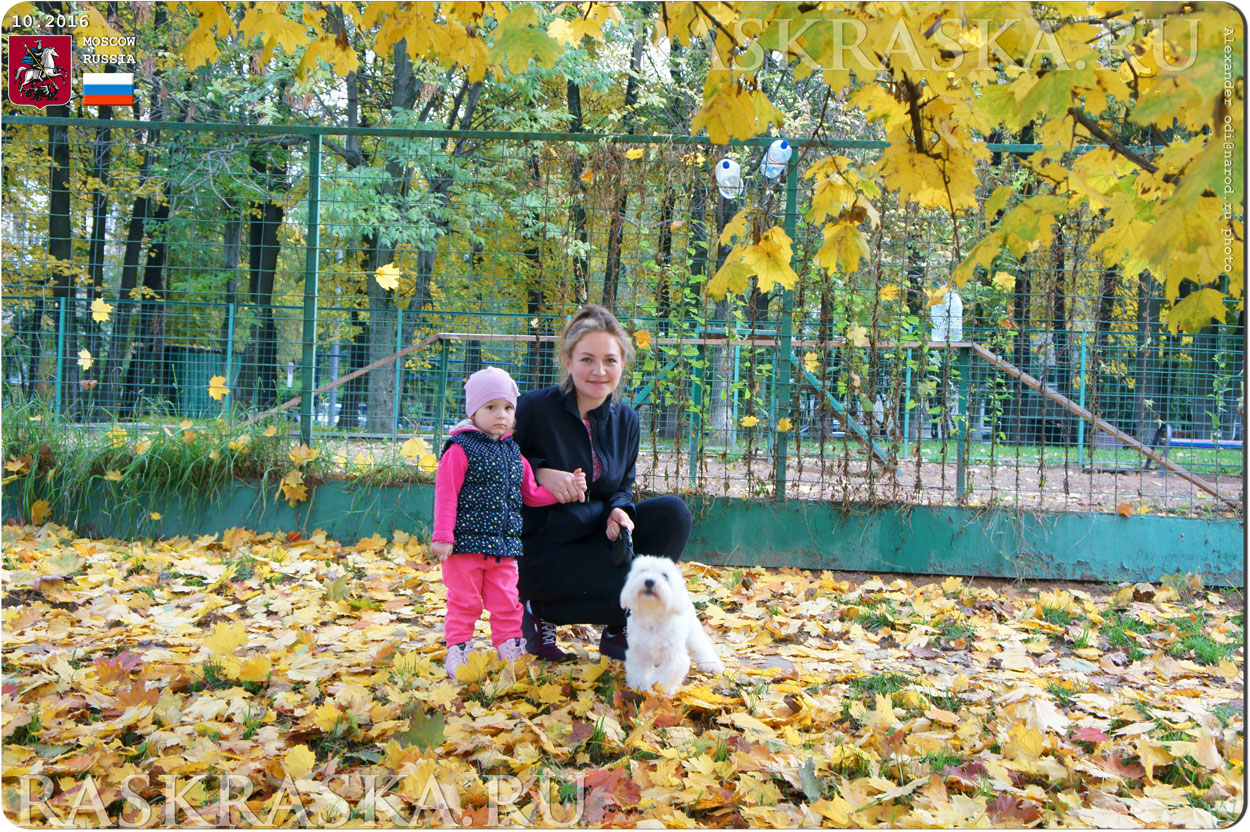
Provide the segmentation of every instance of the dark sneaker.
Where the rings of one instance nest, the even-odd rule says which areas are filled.
[[[555,625],[537,618],[531,611],[527,602],[523,607],[522,632],[528,652],[542,660],[550,662],[568,662],[577,660],[575,656],[564,652],[556,645],[556,629]]]
[[[615,625],[605,627],[602,633],[599,648],[601,656],[617,661],[624,662],[627,648],[627,642],[626,629],[624,625]]]

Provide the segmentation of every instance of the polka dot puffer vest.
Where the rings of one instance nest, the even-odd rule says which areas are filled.
[[[457,503],[453,553],[472,553],[500,557],[520,557],[523,551],[520,538],[522,527],[521,509],[522,505],[521,489],[523,474],[522,457],[518,446],[509,436],[498,441],[478,430],[468,430],[451,435],[444,447],[444,452],[453,443],[459,445],[466,454],[468,465]]]

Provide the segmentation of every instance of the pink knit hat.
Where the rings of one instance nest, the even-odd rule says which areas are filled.
[[[503,399],[515,406],[519,392],[518,387],[507,372],[499,368],[491,366],[471,374],[465,385],[466,411],[470,419],[478,409],[489,402],[498,399]]]

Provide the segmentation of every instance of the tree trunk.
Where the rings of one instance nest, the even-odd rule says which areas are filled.
[[[530,265],[530,272],[527,278],[527,320],[539,324],[532,328],[534,336],[545,335],[550,331],[550,322],[545,316],[544,275],[542,249],[541,213],[536,208],[527,212],[523,220],[525,229],[523,233],[525,250],[524,254]],[[538,389],[545,386],[546,370],[551,366],[554,352],[552,343],[535,340],[529,340],[527,348],[527,372],[529,389]],[[535,153],[531,155],[527,163],[530,176],[531,187],[537,190],[541,185],[539,156]]]
[[[1158,409],[1159,395],[1162,389],[1161,378],[1159,313],[1161,304],[1158,295],[1158,285],[1149,271],[1143,270],[1139,276],[1139,286],[1137,316],[1137,359],[1135,373],[1133,421],[1134,433],[1140,442],[1150,443],[1161,421],[1161,414]]]
[[[615,311],[619,285],[624,228],[628,202],[628,177],[625,172],[625,161],[622,157],[617,178],[618,195],[610,215],[610,223],[602,299],[603,305],[610,310]],[[639,37],[634,42],[631,57],[630,72],[626,85],[623,104],[625,113],[626,133],[633,134],[637,126],[633,110],[637,103],[637,79],[641,64],[641,60],[647,41],[645,37]]]
[[[73,257],[72,244],[70,185],[70,152],[67,125],[51,125],[49,129],[49,148],[51,160],[49,206],[49,259],[54,280],[52,288],[53,307],[50,316],[57,327],[63,303],[65,312],[65,339],[61,347],[64,351],[62,368],[63,402],[70,402],[75,398],[76,387],[73,383],[78,367],[73,359],[78,349],[75,324],[77,315],[72,303],[75,294],[71,266]],[[49,116],[64,118],[70,115],[68,106],[48,107]]]
[[[584,162],[580,153],[570,145],[573,154],[570,172],[570,218],[571,234],[577,245],[572,261],[575,301],[580,306],[587,302],[589,295],[589,239],[586,221],[586,187],[581,178],[584,170]],[[580,86],[569,80],[567,87],[568,106],[571,118],[570,133],[583,133],[583,124]]]
[[[153,405],[154,412],[158,412],[168,404],[171,398],[165,352],[164,268],[166,260],[169,207],[167,190],[162,186],[158,199],[158,206],[152,217],[155,229],[148,249],[143,278],[143,298],[140,304],[138,326],[136,333],[136,351],[127,369],[123,395],[123,412],[129,415],[144,411],[140,404],[146,400]]]
[[[90,287],[87,304],[104,297],[104,260],[109,205],[107,190],[111,177],[111,131],[107,126],[97,129],[93,150],[92,174],[99,183],[93,190],[91,232],[88,255],[88,273]],[[98,386],[98,374],[105,366],[102,351],[104,340],[104,327],[88,315],[84,319],[87,329],[86,348],[97,361],[96,381]],[[112,106],[100,106],[98,117],[102,120],[112,119]],[[101,391],[97,390],[88,396],[88,401],[97,401]],[[116,68],[110,64],[105,70],[112,73]]]
[[[280,247],[278,232],[284,218],[284,207],[270,199],[250,202],[248,230],[248,251],[249,273],[248,303],[258,317],[252,323],[236,390],[238,405],[266,411],[277,404],[277,336],[272,304],[276,268]],[[267,195],[285,189],[285,169],[262,156],[263,151],[255,150],[250,163]]]
[[[144,229],[149,210],[148,197],[137,197],[132,207],[123,257],[122,276],[111,319],[109,345],[101,373],[98,418],[117,416],[122,403],[121,392],[122,374],[135,353],[135,343],[130,340],[130,329],[135,307],[131,294],[137,285],[140,258],[143,251]],[[140,182],[145,184],[149,176],[146,157],[140,172]]]

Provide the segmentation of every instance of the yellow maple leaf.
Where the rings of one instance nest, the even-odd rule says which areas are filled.
[[[778,283],[789,289],[793,289],[797,280],[797,275],[790,266],[792,255],[791,240],[780,227],[774,227],[763,235],[758,244],[746,247],[742,254],[742,261],[752,273],[757,276],[759,292],[768,292]]]
[[[298,503],[307,500],[307,489],[303,481],[302,475],[297,469],[287,473],[280,482],[279,492],[289,503],[293,507]]]
[[[240,647],[246,644],[247,640],[246,628],[243,622],[238,622],[231,624],[220,620],[216,625],[213,634],[205,639],[203,643],[214,654],[220,656],[231,655]]]
[[[400,273],[397,267],[392,263],[378,268],[375,273],[375,279],[378,285],[385,290],[389,291],[393,291],[397,289],[399,284]]]
[[[387,543],[386,539],[376,532],[371,537],[360,539],[356,544],[356,548],[362,551],[376,551],[384,549]]]
[[[857,347],[864,347],[869,344],[869,340],[867,336],[868,329],[862,325],[856,324],[849,327],[847,331],[847,339]]]
[[[705,293],[711,298],[717,300],[723,300],[727,294],[739,295],[747,290],[751,273],[750,269],[743,263],[736,248],[726,259],[724,263],[711,280],[705,285]]]
[[[788,417],[783,417],[777,421],[776,430],[782,433],[786,433],[792,430],[793,425],[792,420]]]
[[[1010,758],[1020,760],[1036,760],[1044,750],[1044,736],[1041,732],[1022,723],[1017,723],[1011,728],[1009,735],[1011,739],[1003,747],[1004,754]]]
[[[295,465],[300,467],[316,459],[318,455],[318,451],[307,446],[301,443],[293,447],[289,452],[288,456]]]
[[[316,764],[315,754],[304,744],[294,747],[283,756],[282,761],[284,772],[293,780],[299,780],[306,779]]]
[[[423,456],[430,453],[430,446],[424,439],[414,436],[402,444],[400,451],[402,456],[411,462],[415,462]]]
[[[709,137],[714,144],[726,146],[731,138],[747,140],[758,133],[756,101],[736,83],[727,83],[711,99],[706,96],[703,105],[691,122],[691,135],[697,135],[702,128],[706,128]]]
[[[629,149],[625,154],[626,158],[632,160],[641,159],[644,154],[644,150],[640,148]]]
[[[933,307],[943,302],[944,299],[951,289],[949,284],[944,283],[936,287],[930,289],[926,289],[926,307]]]
[[[215,37],[210,29],[201,24],[188,37],[182,49],[185,65],[188,70],[193,70],[205,65],[210,65],[215,62],[219,54]]]
[[[530,693],[537,702],[544,704],[554,704],[562,701],[566,698],[563,689],[563,685],[555,683],[546,683],[548,684],[538,685],[531,689]]]
[[[153,521],[160,521],[162,518],[162,514],[158,512],[152,511],[149,514],[150,519]]]
[[[751,428],[759,424],[759,420],[757,416],[749,415],[741,418],[739,423],[742,428]]]
[[[334,704],[327,702],[314,711],[312,717],[313,724],[324,733],[332,733],[339,720],[341,715],[339,710]]]
[[[50,502],[44,499],[40,499],[31,504],[31,522],[35,525],[42,525],[47,517],[50,507]]]
[[[810,373],[815,374],[818,370],[820,366],[820,362],[817,353],[813,352],[809,352],[804,355],[804,368]]]
[[[861,261],[869,258],[869,248],[866,240],[853,221],[844,221],[828,225],[823,229],[824,242],[815,259],[816,264],[830,272],[839,271],[844,274],[849,274],[857,270]]]
[[[997,288],[1005,292],[1010,292],[1014,291],[1016,283],[1016,277],[1001,270],[994,275],[991,282]]]
[[[464,663],[457,667],[455,675],[457,681],[463,684],[469,684],[483,680],[491,663],[491,654],[479,650],[469,653]]]
[[[93,359],[90,351],[86,349],[81,349],[78,354],[78,358],[77,362],[83,371],[87,371],[90,370],[93,364]]]
[[[243,450],[251,443],[251,435],[243,434],[235,439],[228,442],[228,448],[233,451],[238,452]]]
[[[648,349],[651,345],[651,335],[649,331],[641,329],[633,333],[634,341],[638,349]]]
[[[226,386],[226,380],[224,376],[217,375],[210,378],[210,384],[208,390],[210,397],[217,401],[221,401],[225,395],[229,394],[229,390]]]
[[[418,466],[420,470],[428,474],[432,474],[437,470],[438,464],[438,459],[433,453],[427,453],[418,459]]]
[[[893,284],[890,284],[885,286],[880,290],[879,295],[882,300],[887,302],[894,301],[899,295],[900,290],[898,286]]]
[[[277,433],[277,429],[276,425],[271,425],[261,434],[265,437],[270,438],[274,437]]]
[[[1222,323],[1226,318],[1228,309],[1225,305],[1226,294],[1216,289],[1208,287],[1191,293],[1177,302],[1167,313],[1169,331],[1175,334],[1180,330],[1191,333],[1198,333],[1212,323]]]
[[[888,696],[879,693],[876,694],[875,709],[866,711],[861,721],[867,726],[879,726],[888,727],[899,724],[892,703]]]
[[[20,457],[11,457],[5,464],[5,469],[16,474],[22,474],[26,472],[33,461],[33,455],[25,455]]]
[[[93,321],[100,323],[107,322],[110,318],[113,307],[102,299],[97,299],[90,305]]]
[[[134,453],[137,455],[143,455],[146,451],[150,449],[152,444],[151,441],[145,438],[137,441],[134,446]]]
[[[239,681],[261,683],[268,681],[272,670],[272,661],[268,655],[261,655],[247,658],[243,661],[237,677]]]

